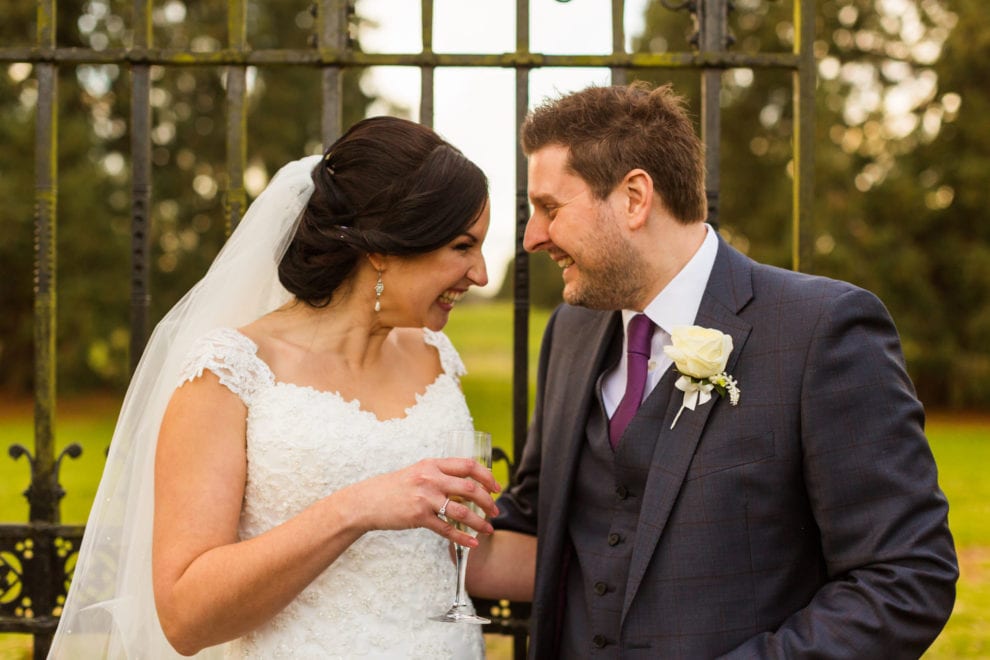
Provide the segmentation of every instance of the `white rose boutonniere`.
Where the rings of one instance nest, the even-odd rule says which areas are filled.
[[[685,408],[693,410],[699,405],[703,405],[711,399],[713,390],[722,397],[728,395],[731,406],[738,405],[740,391],[734,378],[725,372],[725,367],[733,346],[731,337],[717,330],[698,326],[683,326],[673,328],[671,335],[672,344],[664,347],[664,351],[673,361],[680,376],[674,386],[684,392],[683,403],[671,426],[673,428]]]

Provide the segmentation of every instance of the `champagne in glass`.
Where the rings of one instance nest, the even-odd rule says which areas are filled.
[[[475,614],[465,589],[466,564],[468,556],[469,548],[455,544],[455,559],[457,575],[457,586],[453,603],[446,613],[429,618],[436,621],[481,624],[490,623],[490,620]],[[471,457],[490,470],[492,462],[492,449],[490,433],[479,431],[464,431],[453,434],[449,439],[449,444],[446,455]],[[452,496],[450,500],[464,504],[480,516],[484,516],[484,512],[475,504],[458,496]],[[457,529],[474,537],[478,532],[457,520],[449,520]]]
[[[462,496],[450,496],[451,501],[463,504],[479,516],[484,517],[485,513],[476,504],[469,500],[466,501]],[[460,521],[450,519],[452,520],[448,521],[458,530],[475,538],[479,532],[473,528]]]

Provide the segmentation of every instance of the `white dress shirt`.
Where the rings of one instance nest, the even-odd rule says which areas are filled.
[[[643,312],[653,321],[656,327],[651,342],[651,358],[648,366],[647,381],[643,396],[644,401],[673,362],[663,351],[663,347],[670,343],[670,332],[674,327],[693,325],[715,260],[718,247],[718,240],[712,227],[706,224],[707,234],[702,244],[692,258],[661,292],[649,303]],[[624,335],[622,355],[619,363],[602,381],[602,397],[608,416],[611,417],[624,395],[627,369],[627,339]],[[623,309],[622,314],[624,334],[631,318],[639,312]]]

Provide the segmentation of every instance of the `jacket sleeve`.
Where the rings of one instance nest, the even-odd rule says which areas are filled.
[[[791,615],[776,631],[757,635],[725,656],[735,658],[918,658],[938,635],[952,610],[958,569],[953,542],[947,523],[948,504],[938,485],[936,466],[923,430],[924,414],[905,369],[897,332],[885,308],[875,295],[850,287],[827,304],[812,337],[803,374],[800,413],[804,479],[818,529],[829,578],[804,608]]]
[[[533,535],[537,535],[538,517],[539,482],[542,456],[542,427],[545,385],[554,328],[561,308],[559,307],[552,314],[545,329],[541,346],[537,375],[537,387],[534,411],[521,458],[517,458],[518,464],[512,485],[496,501],[501,513],[490,522],[497,529],[504,529]]]

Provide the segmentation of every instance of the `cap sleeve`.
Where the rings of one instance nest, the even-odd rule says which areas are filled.
[[[461,376],[465,375],[467,371],[464,364],[449,338],[443,332],[437,332],[424,328],[424,340],[427,344],[435,347],[438,351],[443,371],[450,376],[459,382]]]
[[[220,383],[240,398],[249,407],[256,393],[274,383],[274,376],[270,369],[257,355],[257,346],[250,338],[232,328],[218,328],[196,340],[187,355],[180,370],[178,386],[202,376],[204,369],[213,372],[219,379]]]

